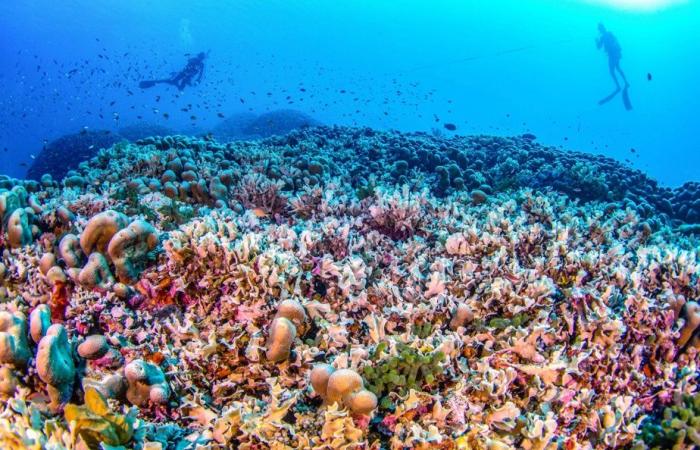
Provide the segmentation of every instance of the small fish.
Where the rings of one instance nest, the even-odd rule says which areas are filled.
[[[197,119],[198,118],[194,115],[191,115],[190,118],[191,120],[196,121]]]
[[[165,119],[169,119],[170,116],[169,115],[166,111],[165,113],[164,111],[163,116]]]
[[[647,73],[647,79],[648,81],[652,81],[652,75],[651,73]]]
[[[217,116],[220,118],[224,118],[225,117],[223,113],[219,112],[218,114],[217,112]]]
[[[457,128],[455,124],[451,123],[444,123],[444,128],[450,131],[455,131]]]
[[[252,214],[256,216],[258,218],[265,218],[269,215],[261,208],[255,208],[251,210]]]

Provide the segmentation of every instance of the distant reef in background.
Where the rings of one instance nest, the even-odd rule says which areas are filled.
[[[323,123],[300,111],[287,109],[273,111],[259,115],[251,113],[241,113],[233,115],[223,121],[211,130],[212,136],[220,142],[226,142],[236,140],[244,140],[264,138],[270,137],[276,135],[284,135],[296,129],[319,126]]]
[[[118,129],[121,137],[130,141],[134,141],[152,136],[164,136],[177,134],[177,131],[171,128],[145,122],[141,122]]]
[[[80,163],[93,157],[99,149],[108,147],[119,141],[126,140],[133,142],[151,136],[164,136],[178,134],[178,131],[168,127],[144,122],[140,122],[119,129],[117,133],[106,130],[83,130],[77,133],[65,135],[49,143],[39,152],[27,172],[27,178],[38,180],[42,174],[48,173],[55,179],[59,180],[65,177],[68,171],[76,169]],[[321,125],[319,121],[300,111],[285,109],[257,115],[253,113],[241,113],[233,114],[208,132],[220,142],[227,142],[235,140],[248,140],[286,134],[295,129]]]
[[[47,173],[57,180],[63,179],[69,170],[77,168],[80,163],[88,160],[97,154],[101,148],[107,148],[125,138],[108,130],[84,130],[80,132],[63,136],[46,144],[36,157],[27,172],[26,178],[38,180],[42,175]]]
[[[311,126],[318,123],[306,116],[287,109],[257,116],[245,114],[233,116],[214,128],[204,140],[252,140],[260,145],[276,148],[283,154],[293,152],[311,174],[331,170],[338,176],[351,176],[358,190],[372,190],[375,182],[413,185],[419,181],[435,195],[441,197],[460,191],[472,192],[476,199],[499,193],[525,188],[557,191],[582,202],[599,201],[635,209],[644,217],[661,215],[686,223],[700,223],[700,183],[693,181],[674,189],[660,186],[644,173],[605,156],[564,150],[539,144],[531,134],[516,137],[472,136],[448,137],[423,133],[384,132],[366,128]],[[28,173],[29,178],[38,179],[44,173],[49,173],[59,181],[67,172],[96,154],[98,148],[110,146],[126,136],[94,131],[67,136],[50,143],[38,157]],[[125,133],[139,143],[139,138],[162,133],[168,129],[141,125],[127,128]],[[259,141],[252,139],[261,135],[273,136]]]

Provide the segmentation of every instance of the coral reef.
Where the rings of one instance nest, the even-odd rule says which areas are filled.
[[[634,446],[634,450],[648,448],[653,450],[671,448],[675,450],[700,446],[700,395],[696,393],[692,395],[677,395],[672,405],[664,409],[660,417],[648,417],[642,424],[640,431],[641,442]]]
[[[48,175],[37,181],[0,177],[0,359],[0,442],[7,448],[243,448],[454,449],[643,448],[695,445],[700,327],[700,240],[694,224],[694,183],[677,190],[664,189],[645,176],[605,158],[543,147],[529,137],[444,137],[340,127],[318,127],[261,140],[219,143],[209,137],[153,136],[101,150],[60,183]],[[30,234],[10,239],[6,222],[18,210]]]
[[[72,351],[65,328],[59,324],[54,324],[47,330],[46,335],[39,341],[36,357],[36,367],[38,376],[47,384],[47,389],[53,406],[56,407],[69,401],[72,396],[76,373],[75,365],[73,360]]]
[[[146,122],[140,122],[119,128],[118,133],[121,137],[129,141],[135,141],[153,136],[167,136],[176,134],[173,129],[164,126]]]
[[[49,174],[54,180],[60,180],[67,176],[68,172],[78,168],[80,164],[90,159],[102,148],[107,148],[124,138],[107,130],[83,130],[77,133],[62,136],[46,144],[37,154],[32,164],[27,171],[27,178],[38,180],[45,174]]]
[[[246,140],[270,137],[274,135],[284,135],[295,129],[322,125],[321,123],[301,111],[289,109],[282,109],[269,112],[259,115],[249,112],[236,113],[228,117],[212,129],[210,133],[214,138],[221,142],[227,142],[235,140]]]

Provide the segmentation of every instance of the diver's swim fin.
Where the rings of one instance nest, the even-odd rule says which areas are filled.
[[[139,88],[144,89],[150,88],[154,86],[158,82],[155,80],[144,80],[146,81],[141,81],[139,84]]]
[[[617,89],[607,96],[600,100],[598,102],[599,105],[602,105],[608,102],[614,98],[620,91],[619,87],[618,89]]]
[[[150,88],[155,86],[156,84],[161,83],[169,82],[169,80],[165,79],[167,80],[145,80],[140,82],[139,84],[139,88],[144,89]]]
[[[628,91],[629,87],[627,86],[622,90],[622,95],[623,103],[625,107],[625,109],[629,111],[633,109],[628,93]]]

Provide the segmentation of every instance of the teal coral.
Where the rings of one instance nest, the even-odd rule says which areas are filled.
[[[424,352],[402,343],[397,344],[397,356],[382,357],[388,345],[384,342],[377,345],[371,359],[378,362],[373,366],[366,366],[363,371],[364,376],[367,381],[368,389],[381,398],[391,392],[395,392],[402,396],[411,389],[422,390],[424,385],[434,383],[437,377],[444,371],[441,364],[446,358],[442,351]]]
[[[641,449],[648,448],[653,450],[662,449],[678,449],[695,448],[700,445],[700,394],[677,396],[673,405],[665,408],[660,418],[647,418],[642,424],[639,436],[645,445],[638,444],[634,449]]]

